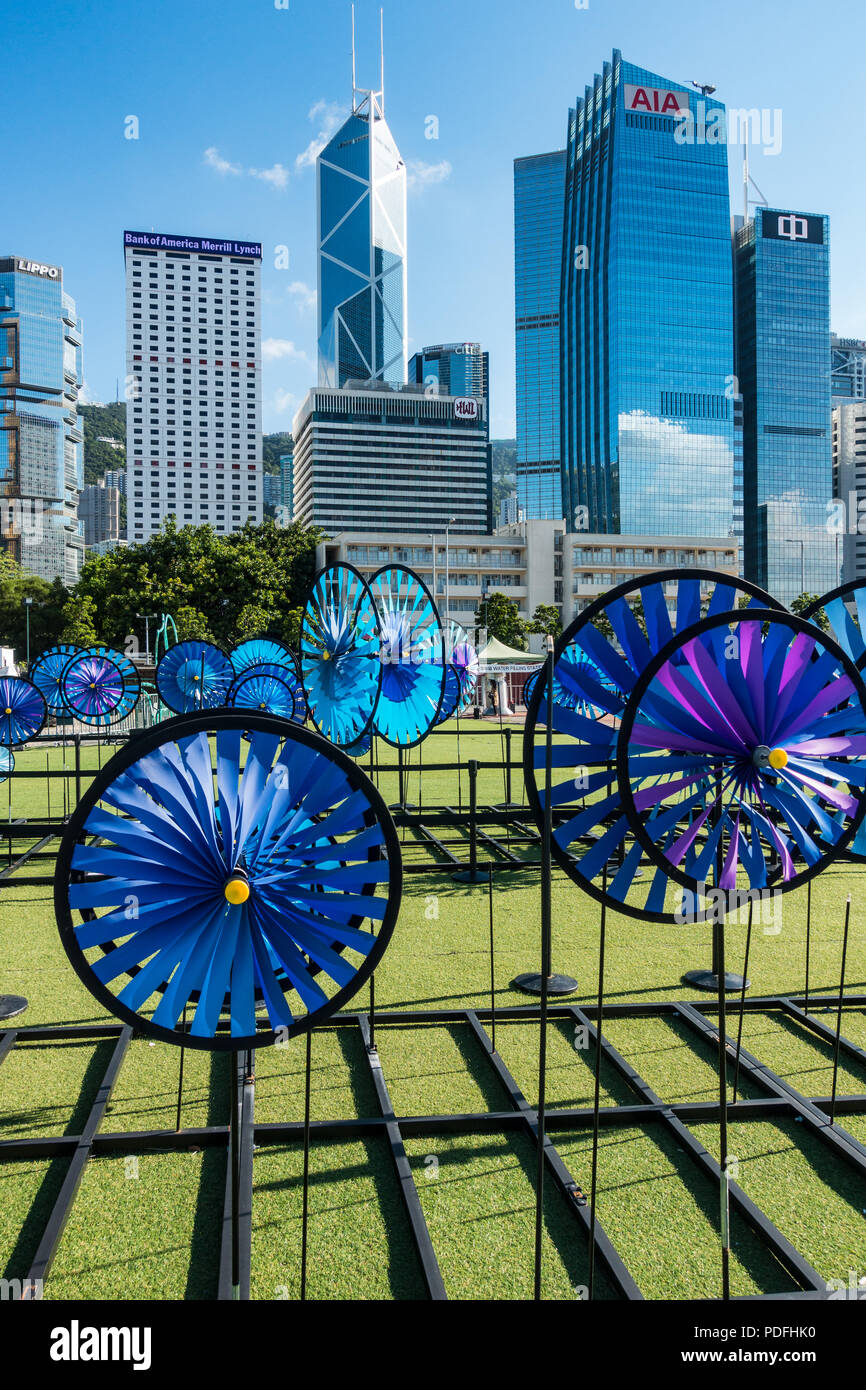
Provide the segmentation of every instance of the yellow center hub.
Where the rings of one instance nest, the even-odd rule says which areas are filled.
[[[770,752],[768,760],[770,766],[777,770],[780,770],[786,767],[788,763],[788,753],[782,748],[775,748]]]
[[[240,905],[247,901],[250,895],[250,887],[248,881],[241,877],[231,877],[225,885],[224,892],[226,900],[232,905]]]

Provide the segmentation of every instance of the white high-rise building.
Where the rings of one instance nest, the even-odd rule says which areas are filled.
[[[866,398],[835,406],[832,413],[833,467],[833,483],[836,514],[829,526],[835,536],[836,562],[840,582],[866,579]]]
[[[127,313],[127,533],[130,544],[147,540],[173,514],[178,526],[210,524],[219,535],[262,521],[260,243],[126,231],[124,235]]]

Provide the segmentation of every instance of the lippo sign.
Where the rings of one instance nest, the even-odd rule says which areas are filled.
[[[128,231],[124,231],[124,248],[129,249],[143,249],[231,256],[244,259],[261,259],[262,247],[260,243],[249,243],[233,240],[222,240],[185,236]]]
[[[654,114],[675,116],[682,110],[688,111],[689,105],[688,94],[666,89],[624,84],[625,102],[626,110]]]

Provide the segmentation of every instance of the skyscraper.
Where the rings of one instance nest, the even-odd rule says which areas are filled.
[[[489,354],[483,350],[480,344],[466,342],[425,347],[410,359],[408,378],[410,383],[422,385],[432,393],[461,397],[489,398]]]
[[[84,541],[77,517],[78,494],[83,482],[83,436],[76,410],[82,378],[82,332],[74,301],[63,291],[62,268],[19,257],[0,258],[0,543],[27,570],[47,580],[59,577],[68,585],[76,583],[84,551]]]
[[[561,293],[561,444],[564,515],[576,529],[649,535],[725,536],[733,525],[734,453],[733,311],[727,152],[722,104],[627,61],[616,51],[569,116]]]
[[[385,119],[384,80],[377,91],[356,88],[353,72],[353,111],[317,159],[319,386],[340,388],[351,380],[403,384],[406,380],[407,299],[406,284],[406,168]]]
[[[127,298],[127,536],[131,543],[147,540],[171,513],[179,524],[210,524],[218,534],[229,534],[247,521],[262,522],[260,289],[261,247],[259,243],[139,232],[124,232]]]
[[[737,374],[743,398],[744,546],[744,573],[787,604],[804,591],[821,595],[836,584],[834,538],[828,531],[828,504],[832,498],[831,398],[829,340],[829,220],[824,216],[761,207],[735,234],[737,306]]]
[[[514,160],[514,183],[517,506],[528,519],[557,519],[563,516],[560,445],[560,285],[561,281],[566,151],[560,151]]]
[[[855,339],[842,338],[831,334],[831,385],[833,406],[844,405],[847,401],[866,399],[866,341]]]

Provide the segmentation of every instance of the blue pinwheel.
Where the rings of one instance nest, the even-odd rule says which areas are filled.
[[[554,680],[551,813],[553,817],[552,852],[557,862],[588,894],[622,912],[644,919],[676,923],[681,896],[674,891],[669,902],[670,877],[658,864],[646,873],[643,846],[634,834],[617,789],[616,759],[619,728],[629,697],[639,677],[663,646],[702,617],[735,609],[740,599],[764,609],[781,607],[756,585],[715,571],[671,569],[625,583],[593,600],[556,642]],[[547,714],[546,683],[540,672],[529,700],[524,737],[524,775],[529,802],[540,827],[544,823],[546,743],[536,733],[545,728]],[[708,639],[718,661],[724,658],[723,630],[715,629]],[[567,694],[568,704],[556,702],[556,693]]]
[[[64,668],[61,677],[61,693],[66,706],[80,722],[100,727],[108,726],[124,718],[134,710],[140,695],[140,680],[137,670],[126,655],[104,646],[92,646],[71,657]]]
[[[304,611],[301,629],[301,674],[308,712],[316,728],[334,743],[345,747],[354,743],[369,729],[379,694],[381,670],[378,624],[370,591],[359,574],[350,566],[341,564],[319,571]]]
[[[250,667],[265,664],[287,667],[294,667],[294,659],[291,652],[285,646],[274,639],[260,637],[245,641],[237,646],[230,654],[230,659],[235,675],[240,675]]]
[[[35,660],[27,674],[44,696],[50,713],[60,716],[72,714],[64,699],[62,684],[63,673],[72,658],[83,655],[83,649],[71,644],[58,644],[47,649]]]
[[[28,679],[21,677],[0,676],[0,745],[7,749],[24,743],[38,735],[43,728],[47,715],[46,701],[40,690]]]
[[[455,708],[457,713],[461,713],[472,703],[480,674],[480,665],[477,650],[462,625],[449,619],[444,630],[444,658],[447,664],[453,667],[459,682],[459,696]]]
[[[229,659],[221,649],[210,642],[187,640],[170,647],[161,658],[156,671],[157,688],[163,703],[176,713],[188,713],[225,706],[235,674]]]
[[[369,583],[378,618],[381,643],[382,683],[374,719],[376,731],[391,746],[409,748],[422,741],[436,722],[441,707],[446,681],[443,637],[436,607],[426,587],[416,574],[401,566],[388,566],[376,572]]]
[[[55,877],[55,908],[63,942],[75,970],[100,1002],[148,1036],[213,1050],[254,1048],[311,1027],[342,1007],[374,969],[392,933],[401,891],[400,851],[392,820],[375,788],[351,759],[318,736],[270,715],[220,710],[173,719],[119,751],[86,792],[63,837]],[[192,1013],[187,1033],[181,1023],[187,1005]]]
[[[750,889],[790,889],[815,875],[849,843],[866,814],[866,685],[839,644],[805,621],[784,613],[753,609],[714,614],[672,638],[645,668],[631,693],[621,726],[617,757],[619,793],[638,840],[662,871],[697,894],[714,874],[717,888],[732,890],[745,878]],[[717,638],[725,643],[721,660]]]
[[[0,781],[3,781],[14,772],[15,764],[15,760],[14,755],[9,748],[0,745]]]
[[[803,618],[814,621],[823,612],[829,625],[830,633],[859,670],[866,668],[866,582],[855,580],[841,585],[815,600],[800,612]],[[849,856],[866,860],[866,821],[858,830],[847,850]]]
[[[260,666],[251,666],[236,678],[229,690],[227,702],[230,707],[254,709],[265,711],[289,720],[294,719],[295,703],[291,687],[286,677],[291,675],[285,668],[264,663]]]

